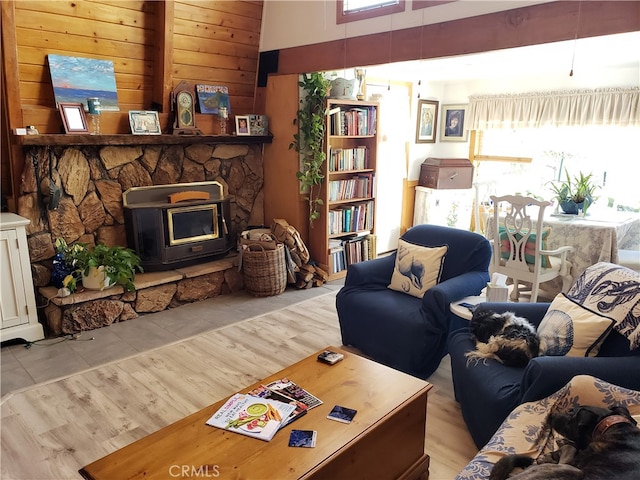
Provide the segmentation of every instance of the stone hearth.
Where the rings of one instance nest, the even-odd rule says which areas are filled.
[[[17,213],[31,221],[27,228],[29,251],[35,288],[42,293],[43,287],[49,286],[56,238],[62,238],[69,244],[80,242],[92,245],[100,242],[110,245],[127,245],[123,211],[122,192],[132,187],[208,181],[215,180],[224,186],[224,196],[231,199],[231,230],[234,236],[250,225],[263,224],[263,169],[262,144],[209,144],[205,143],[160,145],[148,144],[148,140],[140,145],[72,145],[27,147]],[[139,291],[120,293],[121,297],[107,301],[101,298],[99,304],[92,304],[93,300],[82,301],[85,316],[95,315],[99,306],[107,317],[119,321],[147,311],[158,311],[157,305],[164,304],[166,308],[241,288],[241,280],[230,264],[207,274],[189,277],[179,274],[175,281]],[[62,332],[62,312],[54,313],[51,320],[53,308],[47,308],[45,323],[53,334]],[[50,186],[52,182],[59,187],[61,195],[57,209],[48,209]],[[145,274],[136,276],[136,287],[140,289],[144,278]],[[203,295],[189,295],[195,289],[210,289]],[[47,299],[40,295],[39,304],[47,303]],[[151,310],[143,306],[147,303],[155,305]],[[52,291],[45,291],[45,296],[50,299]],[[50,303],[60,309],[56,304],[59,298]],[[205,287],[202,282],[213,285]]]
[[[43,309],[49,335],[71,334],[93,329],[136,318],[141,314],[157,312],[185,304],[203,300],[242,289],[242,278],[237,269],[237,255],[230,255],[226,258],[202,264],[168,271],[137,274],[135,281],[136,292],[127,292],[119,285],[103,291],[89,290],[81,290],[66,297],[56,297],[57,289],[52,286],[40,288],[39,292],[42,298],[47,300],[47,306]]]

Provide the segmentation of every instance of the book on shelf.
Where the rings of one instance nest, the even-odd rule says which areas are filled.
[[[295,410],[290,414],[288,418],[283,421],[283,426],[287,425],[306,414],[308,407],[303,403],[297,400],[291,398],[277,391],[269,389],[264,385],[261,385],[246,393],[249,395],[259,398],[267,398],[271,400],[279,401],[283,403],[287,403],[296,406]]]
[[[282,378],[266,385],[267,388],[274,391],[282,394],[288,397],[301,402],[306,405],[310,409],[322,404],[323,402],[318,398],[287,378]]]
[[[270,441],[295,409],[295,405],[265,398],[260,398],[245,394],[238,394],[232,396],[207,420],[206,424],[215,427],[266,441]]]
[[[328,243],[330,260],[330,269],[332,274],[337,273],[346,269],[345,251],[342,239],[329,239]]]

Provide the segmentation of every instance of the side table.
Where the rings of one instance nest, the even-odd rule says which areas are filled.
[[[468,296],[450,304],[450,311],[457,316],[463,319],[467,320],[471,320],[472,316],[472,312],[466,307],[459,305],[462,303],[468,303],[474,305],[485,302],[487,301],[486,296]]]

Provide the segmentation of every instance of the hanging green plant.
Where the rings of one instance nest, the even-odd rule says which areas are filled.
[[[309,74],[303,74],[299,86],[304,90],[304,97],[300,101],[300,108],[297,113],[297,118],[293,120],[294,125],[298,125],[298,131],[294,136],[293,142],[289,145],[289,149],[294,149],[299,153],[301,162],[301,170],[295,174],[301,183],[301,188],[309,195],[305,198],[309,204],[309,219],[311,223],[320,216],[319,207],[324,204],[320,196],[320,186],[324,180],[323,169],[323,164],[326,158],[326,154],[324,150],[325,128],[325,100],[331,84],[321,73],[316,72]]]

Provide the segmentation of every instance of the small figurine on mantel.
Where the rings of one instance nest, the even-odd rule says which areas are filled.
[[[194,90],[191,85],[182,80],[174,89],[171,93],[171,107],[173,115],[173,126],[172,133],[182,135],[202,135],[203,133],[200,129],[196,127],[195,116],[195,99]]]

